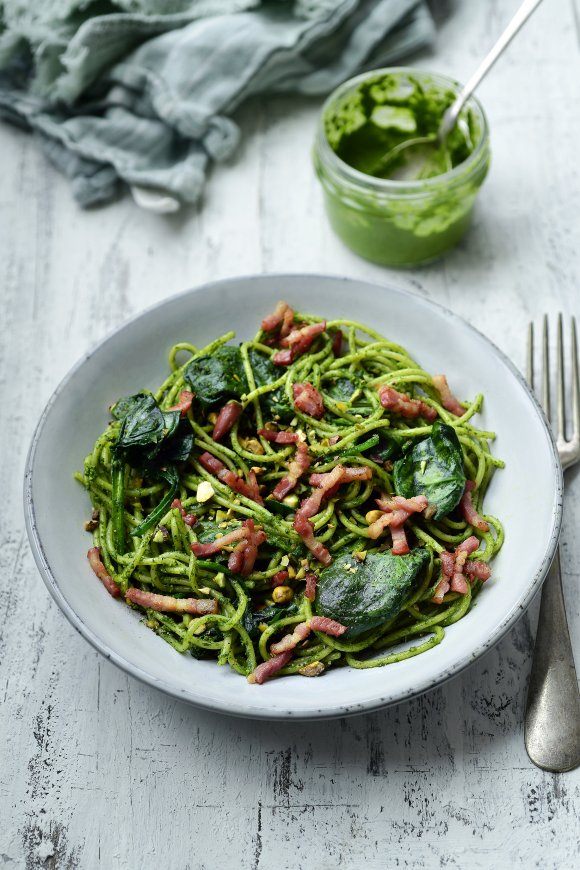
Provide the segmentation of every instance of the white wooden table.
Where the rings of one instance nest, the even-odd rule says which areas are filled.
[[[522,741],[522,720],[537,606],[486,656],[450,683],[409,703],[365,717],[317,724],[252,723],[200,712],[137,683],[100,657],[68,624],[46,592],[28,549],[21,509],[22,470],[28,442],[44,401],[74,361],[113,327],[155,301],[211,278],[265,271],[312,271],[336,273],[395,283],[454,308],[494,339],[520,365],[527,321],[545,310],[580,313],[580,175],[578,167],[580,66],[577,19],[571,2],[546,2],[480,92],[491,121],[494,161],[470,236],[447,260],[422,270],[394,273],[361,261],[342,247],[328,228],[309,158],[318,100],[261,100],[239,114],[245,142],[234,164],[214,172],[203,209],[165,218],[140,212],[128,198],[102,210],[79,212],[63,179],[47,165],[31,138],[10,128],[0,127],[0,295],[1,521],[0,532],[0,863],[9,868],[242,868],[484,868],[570,868],[579,866],[580,775],[550,775],[530,765]],[[414,62],[464,78],[511,13],[516,0],[463,1],[442,21],[437,49]],[[580,480],[571,479],[566,500],[563,554],[569,621],[580,660],[579,558]]]

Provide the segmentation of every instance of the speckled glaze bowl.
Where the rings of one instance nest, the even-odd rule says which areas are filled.
[[[487,338],[449,311],[425,299],[391,287],[378,286],[361,281],[314,275],[274,275],[229,279],[194,289],[162,303],[121,327],[76,365],[56,390],[43,413],[34,436],[27,461],[24,492],[27,529],[35,559],[49,591],[68,619],[95,648],[128,673],[168,694],[204,708],[247,717],[308,719],[343,716],[373,710],[411,697],[433,687],[462,670],[501,638],[530,602],[543,581],[555,551],[561,523],[562,474],[553,439],[542,412],[518,371]],[[294,307],[330,317],[357,317],[406,347],[428,371],[446,371],[459,396],[485,393],[485,406],[478,423],[498,433],[494,450],[508,465],[494,477],[485,505],[505,523],[506,540],[476,605],[461,621],[447,628],[444,642],[424,654],[383,668],[367,670],[336,669],[315,680],[296,677],[273,680],[262,686],[251,685],[230,670],[177,653],[142,624],[138,614],[111,598],[94,576],[85,557],[90,541],[82,526],[90,508],[86,493],[71,477],[107,422],[107,407],[113,399],[145,387],[153,388],[163,380],[168,348],[180,339],[202,344],[234,327],[241,339],[252,336],[262,317],[283,296]]]

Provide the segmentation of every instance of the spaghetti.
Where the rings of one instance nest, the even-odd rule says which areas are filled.
[[[495,469],[504,465],[489,450],[495,434],[473,426],[484,397],[460,405],[442,376],[431,377],[402,348],[365,325],[347,319],[324,321],[280,303],[253,339],[234,347],[231,332],[201,349],[187,343],[176,344],[169,353],[170,374],[155,394],[144,392],[115,403],[109,428],[98,438],[77,479],[87,488],[93,507],[91,565],[110,592],[144,615],[146,625],[180,652],[215,660],[258,683],[276,674],[315,676],[332,667],[370,668],[397,662],[433,648],[443,640],[446,628],[467,614],[489,573],[489,563],[504,542],[501,521],[482,512],[483,499]]]

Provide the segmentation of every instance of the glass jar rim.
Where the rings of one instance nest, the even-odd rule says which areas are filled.
[[[358,188],[364,187],[378,193],[398,195],[413,194],[423,195],[443,185],[462,183],[470,170],[477,168],[480,158],[487,150],[489,139],[489,127],[486,115],[479,100],[473,95],[467,100],[466,107],[475,109],[481,121],[481,134],[476,146],[467,158],[449,171],[426,179],[408,180],[385,179],[370,175],[354,168],[339,157],[329,144],[325,130],[324,121],[327,111],[335,101],[364,81],[383,75],[410,75],[418,78],[427,76],[450,87],[457,93],[462,87],[461,83],[447,75],[409,67],[401,66],[380,68],[369,70],[347,80],[337,87],[327,98],[321,110],[317,133],[317,146],[320,158],[341,176],[341,180],[349,182]]]

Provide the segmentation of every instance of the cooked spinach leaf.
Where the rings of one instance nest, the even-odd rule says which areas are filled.
[[[390,459],[393,459],[401,454],[402,450],[400,443],[396,438],[384,432],[379,438],[378,444],[369,455],[369,458],[380,464]]]
[[[121,419],[121,425],[116,443],[116,448],[125,450],[135,447],[147,447],[158,444],[175,430],[179,421],[179,411],[162,412],[151,394],[139,395],[122,400],[115,407],[115,411],[119,413],[119,405],[123,410],[123,416],[117,419]]]
[[[298,611],[298,606],[297,602],[293,601],[286,605],[270,605],[260,610],[252,611],[247,609],[243,618],[243,626],[253,640],[258,639],[260,635],[259,624],[272,625],[287,617],[294,616]]]
[[[403,556],[396,556],[390,552],[368,553],[361,563],[348,553],[337,557],[332,564],[321,572],[318,580],[315,607],[316,613],[336,620],[349,628],[347,637],[353,637],[382,624],[398,614],[409,596],[418,574],[429,562],[429,553],[423,548],[418,548]]]
[[[193,358],[184,371],[185,377],[194,392],[198,401],[205,407],[223,403],[226,399],[238,398],[248,391],[248,385],[239,348],[229,345],[225,345],[216,349],[211,355]]]
[[[285,422],[289,421],[294,415],[294,411],[288,401],[283,389],[279,388],[260,396],[260,404],[266,420],[279,420]],[[278,380],[283,372],[273,364],[267,355],[254,348],[249,348],[248,355],[257,387],[273,383]]]
[[[135,537],[140,537],[147,531],[155,526],[163,517],[170,507],[177,493],[179,486],[179,477],[176,468],[171,466],[166,469],[159,469],[154,473],[153,478],[162,480],[169,486],[169,490],[154,509],[130,534]]]
[[[120,400],[113,408],[111,412],[116,419],[122,421],[113,450],[116,456],[121,458],[132,467],[147,473],[155,473],[158,468],[187,460],[193,446],[193,433],[187,421],[181,419],[179,411],[162,411],[152,394],[141,393]]]
[[[436,506],[435,520],[448,515],[458,504],[464,491],[466,481],[462,450],[455,429],[438,421],[433,425],[431,435],[414,444],[394,465],[394,483],[397,494],[408,498],[422,494],[426,496],[430,504]]]
[[[324,392],[337,402],[348,403],[350,400],[358,385],[355,381],[345,377],[341,377],[323,386]]]
[[[141,392],[134,395],[120,399],[111,407],[110,412],[113,418],[117,420],[121,420],[129,414],[133,412],[143,399],[149,398],[154,399],[151,393]]]

